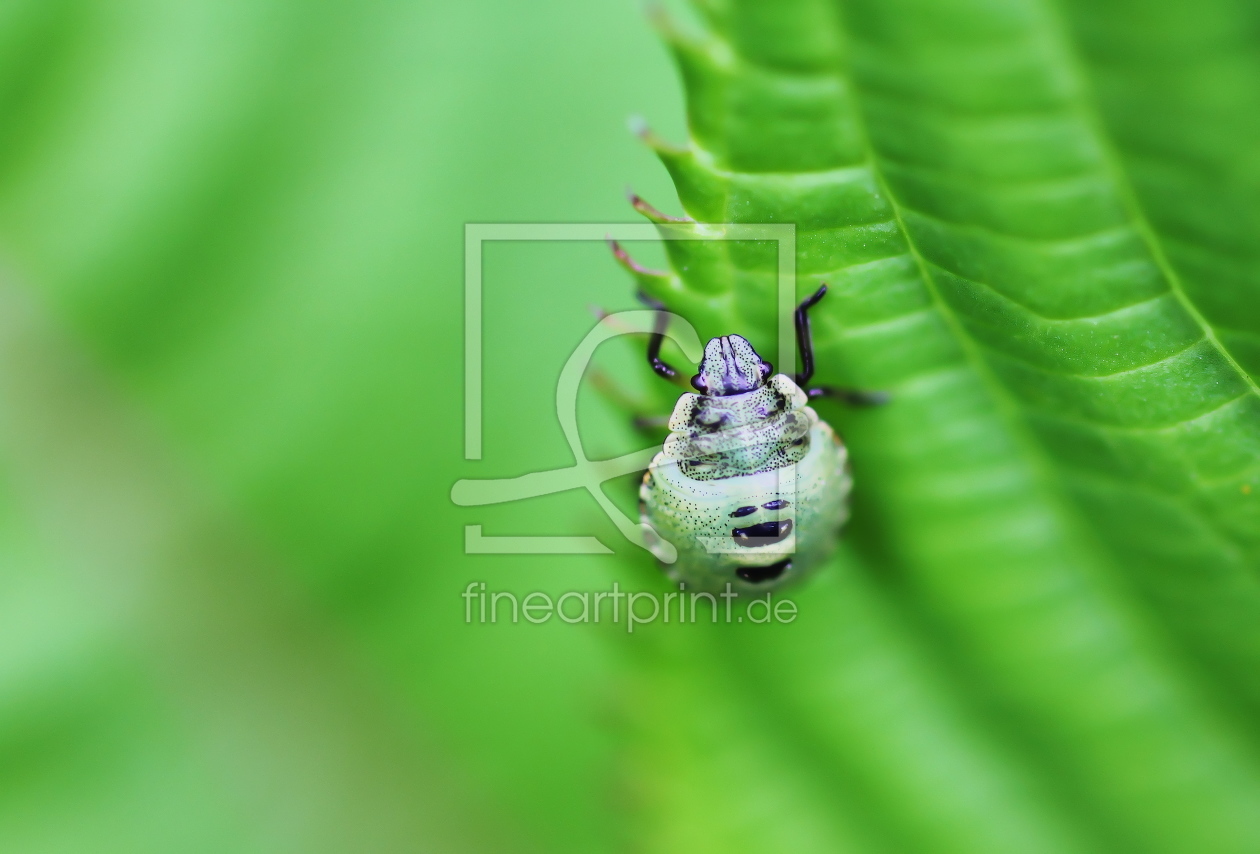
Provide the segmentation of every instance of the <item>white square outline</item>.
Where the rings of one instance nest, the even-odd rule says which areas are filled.
[[[794,223],[711,223],[673,222],[656,224],[642,223],[466,223],[465,228],[465,292],[464,359],[465,365],[464,460],[482,459],[482,394],[483,390],[482,325],[483,244],[489,241],[543,241],[548,242],[681,240],[774,241],[777,249],[776,306],[779,348],[778,363],[790,370],[796,359],[795,309],[796,227]],[[612,554],[597,538],[576,536],[542,537],[483,536],[480,525],[465,525],[465,553],[492,554]]]

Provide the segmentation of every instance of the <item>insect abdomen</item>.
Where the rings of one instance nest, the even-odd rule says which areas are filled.
[[[829,555],[846,515],[850,484],[846,450],[830,426],[819,420],[801,390],[786,376],[777,375],[759,390],[726,397],[683,395],[670,419],[672,434],[653,462],[641,488],[642,520],[678,550],[677,560],[666,568],[668,575],[695,588],[721,590],[728,581],[734,588],[758,592],[783,585],[809,571]]]

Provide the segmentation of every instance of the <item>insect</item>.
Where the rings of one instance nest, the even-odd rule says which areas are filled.
[[[793,378],[774,371],[745,338],[735,334],[710,339],[691,384],[696,392],[681,395],[668,421],[670,434],[645,473],[639,490],[641,516],[648,545],[672,579],[697,590],[725,590],[728,583],[735,592],[759,593],[783,587],[817,568],[833,550],[848,513],[852,481],[845,444],[808,404],[811,398],[828,394],[857,405],[883,403],[885,394],[825,388],[806,389],[815,369],[808,311],[826,295],[825,283],[795,309],[795,326],[802,370]],[[661,314],[648,344],[647,358],[656,374],[672,380],[678,373],[659,357],[668,316]],[[668,541],[678,553],[675,562],[669,563],[660,539]],[[664,306],[640,293],[641,300],[662,313]]]

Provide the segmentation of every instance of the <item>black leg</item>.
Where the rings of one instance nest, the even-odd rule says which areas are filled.
[[[656,416],[641,416],[634,417],[632,424],[634,428],[642,432],[651,433],[657,431],[668,430],[670,418],[670,415]]]
[[[804,389],[814,373],[814,361],[812,337],[808,311],[824,297],[827,292],[827,284],[821,284],[818,290],[812,295],[801,302],[796,309],[794,317],[797,342],[801,360],[801,371],[796,374],[796,384]]]
[[[677,376],[677,371],[660,359],[659,355],[668,323],[667,309],[663,304],[641,291],[637,295],[640,301],[658,312],[654,330],[649,339],[647,351],[647,358],[655,373],[666,379],[671,380]]]
[[[807,394],[812,399],[822,397],[832,398],[850,405],[863,407],[884,405],[891,398],[887,392],[877,391],[869,391],[823,386],[808,389]]]
[[[818,290],[799,304],[794,316],[798,347],[801,360],[801,370],[796,376],[796,384],[804,390],[814,372],[814,361],[812,333],[808,314],[808,310],[818,303],[827,293],[827,285],[821,284]],[[809,398],[828,397],[855,406],[877,406],[888,402],[890,396],[885,392],[878,392],[821,386],[806,390]]]

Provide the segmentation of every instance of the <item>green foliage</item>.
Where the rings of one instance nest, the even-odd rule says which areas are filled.
[[[679,150],[651,138],[674,179],[686,214],[703,222],[797,222],[798,298],[827,281],[831,295],[814,313],[820,382],[891,390],[895,403],[879,411],[834,415],[852,445],[859,502],[847,585],[876,583],[896,615],[896,632],[921,639],[907,655],[951,674],[946,695],[969,706],[965,721],[935,738],[958,752],[930,790],[912,785],[932,752],[909,759],[841,725],[837,708],[811,729],[807,706],[777,731],[785,741],[839,742],[830,761],[853,781],[836,821],[881,815],[880,841],[893,851],[1248,851],[1260,846],[1260,766],[1256,752],[1260,609],[1256,579],[1260,505],[1253,496],[1260,446],[1260,396],[1249,368],[1256,298],[1254,141],[1253,110],[1257,32],[1239,6],[1171,7],[1145,27],[1132,26],[1146,8],[1097,3],[1058,11],[1041,3],[848,0],[839,6],[802,0],[788,4],[711,3],[700,33],[663,23],[686,82],[691,145]],[[751,329],[769,349],[774,288],[773,257],[739,244],[725,253],[673,243],[673,278],[642,283],[707,334]],[[777,639],[775,658],[795,686],[830,684],[852,665],[843,655],[811,662],[802,630]],[[926,702],[916,696],[879,716],[883,737],[909,739]],[[1149,102],[1172,79],[1182,122]],[[845,712],[890,701],[877,690],[844,695]],[[808,591],[805,607],[821,607],[814,596],[856,597],[846,591]]]
[[[703,3],[697,25],[658,22],[683,74],[689,144],[669,146],[677,106],[665,56],[631,5],[350,3],[289,0],[9,0],[0,7],[0,850],[27,852],[311,851],[1046,852],[1252,852],[1260,850],[1260,400],[1260,167],[1260,18],[1242,0],[789,0]],[[850,444],[856,480],[854,517],[836,561],[793,595],[801,614],[791,625],[542,626],[465,624],[461,593],[471,580],[497,591],[667,589],[659,574],[578,492],[488,509],[451,506],[450,483],[570,465],[553,413],[559,368],[591,323],[586,304],[629,305],[629,285],[598,245],[492,246],[485,250],[486,459],[462,460],[461,224],[480,221],[619,221],[625,182],[668,209],[666,176],[620,131],[627,112],[665,120],[656,147],[688,216],[704,222],[796,222],[798,293],[831,286],[815,315],[820,382],[891,391],[891,405],[857,412],[819,405]],[[763,244],[670,243],[669,272],[641,282],[706,335],[738,331],[773,353],[774,256]],[[496,534],[595,534],[621,553],[610,557],[464,555],[465,524]],[[582,401],[588,454],[611,456],[642,445],[613,410]],[[638,377],[642,354],[608,348],[605,373]]]

